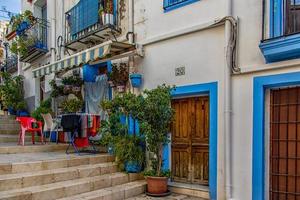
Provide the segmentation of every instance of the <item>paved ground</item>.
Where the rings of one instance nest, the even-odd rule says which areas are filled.
[[[127,200],[206,200],[206,199],[194,197],[190,197],[185,195],[173,194],[170,195],[170,196],[158,198],[152,197],[147,196],[147,195],[144,194],[136,197],[130,198]]]

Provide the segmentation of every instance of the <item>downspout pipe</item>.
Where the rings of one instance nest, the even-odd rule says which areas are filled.
[[[50,14],[52,14],[51,19],[51,50],[50,48],[51,52],[51,63],[54,62],[55,62],[56,58],[56,0],[53,0],[52,2],[53,12]]]
[[[232,159],[231,155],[232,151],[231,144],[231,133],[232,129],[231,125],[232,121],[231,119],[232,115],[232,84],[231,75],[233,66],[233,57],[231,56],[233,51],[231,43],[231,39],[233,32],[232,27],[228,19],[225,23],[225,30],[226,52],[225,56],[226,64],[224,70],[224,129],[225,141],[224,146],[225,158],[224,163],[225,161],[225,190],[226,200],[232,200],[232,172],[231,168]],[[226,16],[232,16],[233,10],[232,0],[227,0],[226,5]]]

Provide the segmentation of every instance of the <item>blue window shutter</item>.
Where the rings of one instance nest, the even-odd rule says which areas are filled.
[[[69,11],[71,19],[71,35],[73,35],[97,23],[99,18],[98,15],[99,4],[98,0],[81,0]]]
[[[270,36],[271,38],[281,36],[283,35],[283,3],[285,3],[281,0],[270,0]]]

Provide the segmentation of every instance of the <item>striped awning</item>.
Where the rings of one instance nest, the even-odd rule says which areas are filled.
[[[86,50],[80,52],[55,62],[39,67],[33,70],[33,74],[34,78],[40,77],[65,70],[67,70],[82,66],[84,64],[92,62],[93,63],[97,63],[106,62],[110,60],[119,59],[131,55],[130,52],[134,54],[136,53],[136,46],[132,44],[110,41],[106,42]]]

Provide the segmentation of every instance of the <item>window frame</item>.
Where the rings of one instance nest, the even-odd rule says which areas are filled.
[[[182,2],[171,5],[169,5],[169,1],[171,0],[163,0],[163,8],[165,13],[171,11],[185,6],[199,1],[201,0],[185,0]]]

